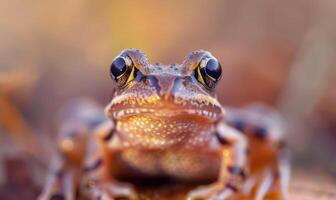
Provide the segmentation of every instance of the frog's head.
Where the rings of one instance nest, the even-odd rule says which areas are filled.
[[[111,76],[116,86],[116,88],[111,102],[106,109],[106,114],[117,122],[117,128],[121,132],[127,132],[127,135],[133,139],[137,137],[144,139],[145,135],[155,139],[158,144],[166,143],[169,135],[182,141],[181,137],[186,137],[186,133],[201,132],[204,128],[208,128],[223,115],[223,109],[214,94],[214,89],[221,76],[221,66],[216,58],[206,51],[195,51],[189,54],[182,64],[165,65],[157,64],[150,64],[147,57],[140,50],[129,49],[125,50],[113,60],[110,70]],[[172,144],[177,141],[171,141]]]

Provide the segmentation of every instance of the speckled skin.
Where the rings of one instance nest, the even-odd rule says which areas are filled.
[[[288,170],[284,159],[279,159],[283,149],[278,115],[267,106],[253,106],[242,110],[232,109],[226,112],[216,98],[213,90],[205,87],[204,82],[200,82],[195,74],[197,69],[205,58],[214,58],[208,51],[195,51],[188,55],[183,63],[171,65],[151,64],[143,53],[137,50],[127,49],[118,56],[127,59],[131,67],[128,75],[121,78],[127,78],[127,84],[115,88],[113,98],[104,111],[111,120],[107,121],[102,115],[99,108],[91,103],[80,103],[72,107],[70,114],[66,114],[66,122],[61,130],[62,135],[59,142],[59,152],[54,160],[49,178],[40,200],[51,199],[58,195],[70,199],[114,199],[118,197],[126,197],[130,199],[138,199],[138,195],[131,184],[125,182],[139,181],[143,183],[151,179],[156,180],[163,177],[180,183],[185,182],[213,182],[208,185],[196,188],[187,194],[186,199],[222,199],[245,198],[263,199],[267,196],[273,199],[285,199],[288,177]]]

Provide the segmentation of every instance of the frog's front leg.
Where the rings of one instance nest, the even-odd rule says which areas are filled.
[[[288,150],[285,144],[283,136],[283,121],[279,113],[272,108],[262,104],[254,104],[242,109],[237,109],[233,108],[227,109],[226,122],[231,126],[239,130],[248,138],[249,144],[249,177],[244,186],[242,193],[243,195],[256,200],[269,199],[288,199],[288,190],[290,171]]]
[[[60,199],[72,200],[76,199],[76,191],[78,188],[79,182],[82,172],[82,162],[84,158],[86,146],[88,139],[89,134],[89,130],[87,126],[77,124],[70,127],[66,126],[65,130],[61,131],[62,135],[61,139],[58,142],[58,146],[57,151],[51,163],[51,168],[48,175],[46,183],[41,194],[38,199],[41,200]]]
[[[104,155],[107,140],[113,136],[114,124],[111,122],[107,122],[92,130],[91,130],[84,124],[79,125],[77,124],[70,128],[70,130],[66,130],[62,137],[58,143],[58,150],[51,164],[51,169],[45,186],[38,200],[45,200],[62,199],[71,200],[84,198],[95,199],[114,199],[118,197],[126,197],[129,199],[134,199],[136,194],[130,185],[118,183],[111,178],[108,172],[112,166],[108,165],[109,158]]]
[[[85,162],[85,174],[83,177],[80,188],[81,194],[83,196],[87,199],[100,199],[109,200],[122,198],[123,199],[136,199],[137,195],[132,185],[130,184],[118,182],[113,176],[113,172],[115,169],[113,161],[115,152],[117,152],[119,147],[119,141],[115,134],[115,129],[109,123],[97,129],[95,133],[95,143],[91,143],[88,147],[88,153]]]
[[[214,183],[210,185],[206,186],[202,186],[193,190],[189,193],[187,198],[188,200],[195,199],[224,200],[229,199],[237,194],[241,189],[245,178],[246,164],[247,142],[245,136],[240,133],[236,130],[224,124],[224,122],[219,122],[217,126],[216,140],[220,143],[221,155],[222,156],[221,167],[218,180]]]

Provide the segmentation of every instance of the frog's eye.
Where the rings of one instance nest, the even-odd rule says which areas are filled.
[[[203,58],[196,68],[195,69],[195,76],[198,81],[208,88],[211,89],[215,87],[217,82],[220,80],[222,73],[221,65],[220,64],[216,58],[206,56],[208,57]]]
[[[110,74],[112,79],[116,81],[119,86],[122,87],[126,85],[128,83],[133,80],[134,76],[134,67],[130,58],[126,56],[119,56],[115,58],[111,65],[110,70]]]

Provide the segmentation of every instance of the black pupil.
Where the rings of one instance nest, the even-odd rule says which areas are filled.
[[[119,77],[121,75],[126,71],[127,67],[124,59],[120,57],[117,58],[112,62],[111,67],[111,74],[113,77],[115,79]]]
[[[209,59],[207,63],[205,69],[206,69],[206,73],[211,77],[217,80],[220,78],[221,74],[221,67],[220,63],[217,60],[213,59]]]

